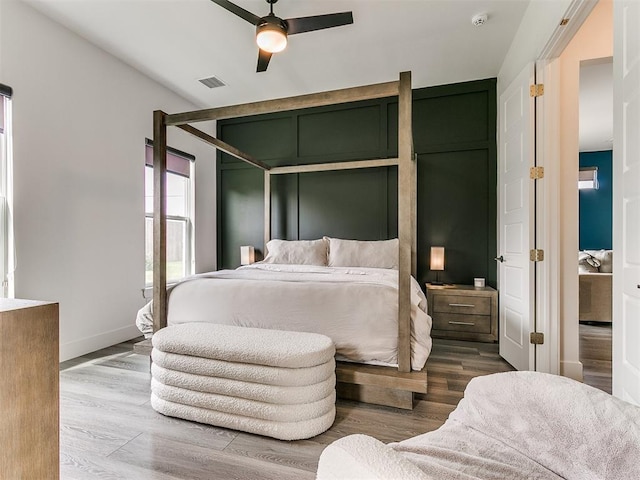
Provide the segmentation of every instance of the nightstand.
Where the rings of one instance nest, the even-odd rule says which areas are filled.
[[[469,285],[436,285],[426,284],[428,311],[433,320],[431,337],[488,342],[494,342],[498,341],[497,330],[497,291],[490,287],[476,287]]]

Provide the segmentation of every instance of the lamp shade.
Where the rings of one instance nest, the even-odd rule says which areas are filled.
[[[445,248],[440,246],[432,246],[430,252],[430,270],[442,271],[444,270],[445,260]]]
[[[249,265],[255,262],[255,250],[253,246],[240,246],[241,260],[241,265]]]
[[[286,26],[276,17],[267,17],[256,27],[256,42],[260,49],[270,53],[276,53],[285,49],[287,45],[287,33]]]

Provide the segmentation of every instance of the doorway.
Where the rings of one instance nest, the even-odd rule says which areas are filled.
[[[609,57],[602,59],[585,60],[580,63],[579,90],[579,169],[578,176],[579,220],[578,288],[579,300],[579,359],[583,366],[583,378],[585,383],[611,394],[612,360],[612,300],[613,266],[612,225],[613,177],[612,163],[613,157],[613,59]]]

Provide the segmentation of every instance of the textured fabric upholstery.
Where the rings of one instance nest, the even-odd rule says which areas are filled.
[[[612,322],[612,286],[613,254],[612,250],[587,250],[579,252],[579,321]],[[600,264],[595,268],[592,263]]]

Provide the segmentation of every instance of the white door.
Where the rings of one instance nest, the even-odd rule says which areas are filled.
[[[500,355],[518,370],[534,369],[534,350],[529,340],[529,334],[533,331],[534,319],[533,305],[534,269],[529,257],[530,250],[534,245],[534,208],[533,181],[529,179],[530,168],[534,163],[534,99],[530,96],[529,89],[534,82],[534,65],[529,64],[499,98],[500,113],[498,186],[499,190],[498,212],[499,238],[498,258],[499,264],[499,341]]]
[[[640,405],[640,169],[640,28],[640,2],[631,0],[614,2],[614,215],[613,349],[613,395],[628,401]]]

